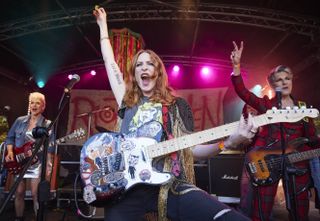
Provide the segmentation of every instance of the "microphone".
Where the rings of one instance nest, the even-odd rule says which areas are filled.
[[[2,108],[4,112],[9,112],[11,109],[12,108],[8,105],[7,105]]]
[[[80,81],[80,76],[76,74],[73,74],[72,77],[67,85],[64,89],[65,94],[66,93],[69,93],[75,84]]]
[[[282,109],[282,89],[280,87],[276,87],[275,90],[276,97],[277,107],[278,109]]]
[[[46,127],[42,127],[38,126],[32,129],[32,136],[35,138],[40,138],[44,136],[48,137],[49,135],[48,129]]]
[[[0,109],[0,114],[6,115],[11,109],[12,108],[8,105],[6,105],[1,108]]]

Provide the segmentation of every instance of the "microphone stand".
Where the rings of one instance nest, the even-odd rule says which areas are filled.
[[[281,172],[283,176],[282,177],[284,182],[283,183],[285,191],[286,207],[289,212],[291,217],[293,221],[298,221],[297,214],[296,187],[295,182],[295,175],[298,174],[297,170],[294,166],[290,165],[287,165],[286,158],[286,143],[284,129],[283,123],[279,123],[280,135],[280,143],[282,151],[281,162]],[[282,109],[281,95],[277,97],[277,103],[278,109]]]
[[[43,221],[44,219],[44,214],[45,206],[49,198],[50,194],[50,185],[48,181],[46,179],[46,164],[47,160],[46,156],[47,156],[48,139],[47,138],[45,145],[44,152],[43,151],[44,156],[42,159],[41,181],[39,184],[38,189],[38,195],[39,207],[37,215],[37,221]],[[50,124],[48,127],[48,132],[52,127],[58,120],[65,106],[69,101],[70,97],[70,90],[66,91],[65,89],[58,112],[58,113],[54,119]]]

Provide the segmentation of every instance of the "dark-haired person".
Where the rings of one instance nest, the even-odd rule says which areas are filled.
[[[258,114],[262,114],[273,107],[277,107],[281,103],[281,108],[299,106],[299,101],[293,98],[292,94],[293,80],[293,74],[290,68],[284,65],[280,65],[271,70],[267,78],[268,83],[273,90],[281,91],[281,98],[274,97],[270,99],[266,96],[261,98],[250,92],[245,86],[241,76],[240,65],[240,61],[244,46],[242,41],[240,47],[233,41],[234,48],[230,56],[233,67],[233,71],[231,78],[235,91],[242,100],[256,110]],[[282,123],[266,125],[260,128],[250,148],[275,149],[282,150],[281,133],[283,129],[283,138],[285,145],[299,137],[306,137],[313,141],[311,145],[304,144],[298,147],[298,151],[306,151],[316,147],[314,146],[319,143],[319,138],[316,136],[315,129],[312,119],[306,119],[293,123]],[[309,160],[294,163],[294,166],[300,169],[306,169],[307,173],[295,177],[296,195],[297,208],[296,213],[297,217],[294,219],[292,211],[289,216],[290,220],[308,220],[309,204],[309,195],[308,191],[312,181],[310,173]],[[254,221],[258,220],[269,221],[278,185],[278,181],[272,184],[264,186],[258,186],[254,188],[252,213],[251,217]],[[291,192],[290,194],[295,194]]]
[[[247,220],[249,219],[218,201],[207,193],[192,184],[193,154],[198,158],[207,157],[219,153],[221,149],[233,147],[245,140],[249,139],[253,136],[250,130],[255,127],[250,119],[247,124],[242,118],[240,125],[240,129],[223,142],[217,144],[198,146],[173,153],[160,158],[153,161],[153,166],[161,171],[171,172],[174,178],[171,182],[159,186],[141,185],[131,188],[120,201],[105,208],[105,220],[112,221],[129,221],[140,220],[147,212],[158,212],[159,221],[169,219],[173,221],[178,220],[210,221],[215,220]],[[159,56],[150,50],[141,50],[134,56],[129,73],[124,79],[115,61],[113,51],[109,39],[107,24],[106,13],[103,8],[98,8],[93,11],[100,29],[100,40],[102,53],[111,87],[120,109],[119,114],[121,121],[120,132],[124,134],[133,134],[139,127],[153,121],[161,122],[166,135],[166,139],[179,136],[194,129],[192,112],[190,107],[184,99],[174,96],[173,91],[168,84],[168,77],[163,63]],[[131,171],[134,176],[134,165]]]
[[[5,142],[7,150],[7,153],[4,159],[8,162],[14,160],[14,148],[23,148],[24,145],[29,142],[34,142],[35,140],[32,135],[32,131],[36,126],[42,127],[49,126],[50,121],[45,118],[42,114],[44,112],[46,105],[45,97],[42,93],[34,92],[29,94],[29,98],[28,115],[22,116],[17,118],[11,127],[9,131]],[[31,191],[33,202],[34,211],[36,216],[39,207],[38,200],[38,186],[40,181],[41,167],[41,162],[42,152],[39,152],[38,156],[38,161],[29,167],[26,172],[23,178],[24,178],[19,184],[16,190],[14,203],[15,205],[15,215],[16,213],[15,221],[19,221],[23,220],[24,214],[25,203],[24,199],[26,190],[26,185],[27,181],[30,182]],[[47,179],[50,177],[52,168],[52,155],[53,149],[49,148],[46,171]],[[49,138],[53,139],[52,134]]]

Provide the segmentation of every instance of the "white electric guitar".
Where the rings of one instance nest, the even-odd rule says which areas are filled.
[[[126,135],[115,133],[99,133],[89,138],[85,143],[81,151],[80,162],[80,170],[81,178],[84,184],[84,193],[83,198],[88,204],[95,205],[116,199],[125,191],[138,184],[160,185],[168,182],[171,178],[171,174],[156,171],[152,166],[152,162],[154,158],[206,142],[222,138],[230,135],[237,129],[239,122],[235,122],[199,132],[158,143],[162,134],[162,127],[160,123],[156,122],[151,122],[138,129],[137,133]],[[263,114],[253,118],[255,126],[260,126],[281,122],[297,122],[305,117],[316,118],[320,112],[316,109],[309,109],[303,108],[295,110],[270,110]]]

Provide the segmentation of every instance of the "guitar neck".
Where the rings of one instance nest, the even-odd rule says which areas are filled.
[[[298,162],[314,158],[320,156],[320,149],[313,149],[311,150],[305,151],[297,153],[293,153],[288,155],[289,162],[292,163]]]
[[[183,136],[152,145],[147,147],[145,151],[147,155],[151,158],[153,158],[168,154],[173,152],[204,143],[231,135],[238,127],[239,121],[231,123],[199,132],[188,135]],[[254,124],[258,126],[258,127],[272,123],[279,122],[273,118],[269,118],[264,114],[257,116],[253,117]]]
[[[66,136],[60,138],[56,140],[49,143],[49,146],[53,146],[55,143],[58,144],[64,143],[69,140],[73,139],[75,136],[73,132],[72,134],[70,134]]]

